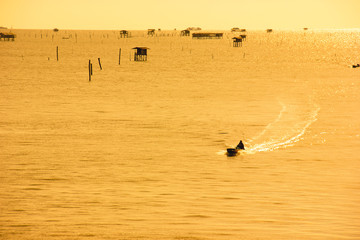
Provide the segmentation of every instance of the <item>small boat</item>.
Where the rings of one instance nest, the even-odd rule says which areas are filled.
[[[237,155],[240,149],[236,148],[227,148],[227,155],[229,156],[233,156]]]
[[[239,152],[241,150],[245,150],[244,144],[243,143],[241,139],[239,143],[236,147],[237,148],[227,148],[227,155],[230,156],[236,156]]]

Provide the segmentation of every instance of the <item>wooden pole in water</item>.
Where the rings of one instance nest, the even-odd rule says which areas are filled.
[[[98,58],[98,61],[100,68],[101,71],[102,69],[100,58]]]
[[[121,58],[121,55],[122,51],[120,47],[119,51],[120,55],[119,53],[119,66],[120,64],[121,60],[120,62]]]
[[[88,68],[89,72],[89,83],[91,80],[91,74],[92,76],[91,71],[91,60],[89,60]]]
[[[59,60],[58,55],[58,47],[57,45],[56,50],[57,62]]]

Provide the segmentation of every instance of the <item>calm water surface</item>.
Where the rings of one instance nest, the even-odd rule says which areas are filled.
[[[360,33],[347,31],[254,32],[249,32],[242,48],[232,48],[230,31],[221,40],[194,40],[189,37],[180,37],[177,31],[158,32],[156,37],[147,37],[143,31],[133,31],[132,38],[120,39],[118,31],[79,31],[13,30],[17,35],[16,42],[0,42],[0,239],[269,239],[360,239],[360,172],[359,168],[360,156],[360,70],[349,67],[360,62]],[[131,62],[131,47],[144,46],[150,48],[147,62]],[[227,147],[236,145],[241,138],[245,142],[246,151],[235,157],[226,157],[225,152]],[[88,59],[93,62],[92,82],[88,81]],[[59,61],[56,61],[56,46],[59,46]],[[121,47],[121,63],[119,66],[119,49]],[[103,70],[98,67],[100,57]]]

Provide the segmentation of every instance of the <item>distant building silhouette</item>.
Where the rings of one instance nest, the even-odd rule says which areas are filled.
[[[188,27],[187,30],[192,31],[198,31],[203,30],[199,27]]]
[[[135,50],[134,55],[134,61],[147,61],[147,50],[150,48],[144,47],[135,47],[131,49]]]
[[[192,38],[203,39],[218,39],[223,38],[223,33],[193,33],[192,36]]]
[[[154,36],[155,34],[155,29],[148,29],[148,31],[147,35],[150,36]]]
[[[126,30],[121,30],[120,33],[120,38],[128,38],[129,36],[129,32]]]
[[[190,30],[186,29],[187,30],[182,30],[180,36],[190,36]]]
[[[16,37],[16,35],[12,33],[0,33],[0,40],[3,39],[8,41],[12,40],[10,41],[14,41]]]
[[[232,38],[233,40],[233,47],[241,47],[242,45],[243,38],[241,37],[234,37]]]

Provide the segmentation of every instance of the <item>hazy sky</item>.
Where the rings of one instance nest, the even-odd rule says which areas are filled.
[[[360,0],[125,0],[0,0],[0,26],[33,29],[51,29],[56,27],[62,29],[146,29],[150,28],[173,29],[181,29],[191,26],[206,29],[229,29],[233,27],[252,29],[264,29],[268,28],[281,29],[299,29],[304,27],[315,28],[360,28]]]

